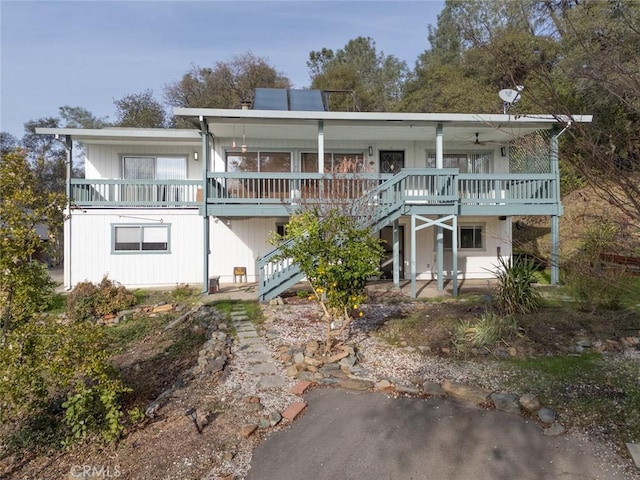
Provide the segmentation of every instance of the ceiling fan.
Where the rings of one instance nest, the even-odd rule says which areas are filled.
[[[471,142],[466,142],[473,145],[481,146],[502,144],[500,142],[490,141],[480,141],[479,136],[479,132],[475,132],[475,140]]]

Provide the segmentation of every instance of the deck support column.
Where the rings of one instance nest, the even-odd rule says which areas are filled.
[[[438,225],[436,227],[436,241],[437,281],[437,287],[439,291],[443,291],[444,287],[444,235],[442,226]],[[436,169],[443,169],[443,126],[440,122],[436,127]]]
[[[72,214],[71,205],[73,200],[72,195],[71,179],[73,168],[72,162],[73,158],[73,142],[71,136],[67,135],[65,138],[66,162],[66,207],[63,231],[63,240],[64,244],[63,257],[63,279],[66,291],[73,289],[71,268],[72,266],[72,257],[71,253],[72,249]]]
[[[441,225],[437,225],[436,230],[436,245],[437,279],[437,289],[440,291],[444,290],[444,231]]]
[[[551,136],[550,155],[550,167],[551,171],[555,176],[554,194],[557,207],[557,214],[551,216],[551,272],[550,283],[556,286],[559,282],[559,217],[562,213],[562,208],[560,194],[560,179],[559,168],[558,145],[558,138],[564,131],[559,132],[553,131]]]
[[[410,258],[411,280],[411,298],[417,298],[416,273],[416,218],[415,214],[411,214],[411,247]]]
[[[395,287],[400,288],[399,269],[399,252],[400,248],[399,241],[399,220],[395,220],[393,223],[393,282]]]
[[[550,281],[551,285],[557,285],[559,282],[559,253],[558,255],[559,247],[559,216],[554,214],[551,218],[551,274]]]
[[[453,296],[456,297],[458,296],[458,256],[457,237],[458,233],[457,226],[457,215],[454,215],[452,219],[452,266]]]
[[[209,290],[209,259],[210,251],[209,247],[210,243],[210,219],[208,215],[207,201],[208,195],[208,181],[207,177],[210,153],[209,144],[209,126],[207,121],[202,115],[199,118],[201,132],[202,150],[202,176],[203,180],[202,189],[202,200],[203,228],[203,249],[202,253],[203,257],[203,284],[202,293],[207,294]]]

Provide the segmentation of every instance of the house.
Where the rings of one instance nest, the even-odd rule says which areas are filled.
[[[182,283],[208,285],[213,277],[229,283],[244,268],[247,280],[258,282],[260,299],[274,297],[303,278],[294,264],[273,261],[268,235],[283,228],[295,207],[305,202],[328,202],[334,194],[352,199],[354,206],[367,212],[366,221],[386,241],[387,255],[381,267],[384,276],[399,285],[400,279],[411,279],[415,296],[416,279],[435,279],[440,290],[449,278],[456,292],[459,279],[493,278],[499,256],[507,259],[512,253],[511,215],[539,215],[551,218],[553,244],[552,281],[558,281],[558,221],[561,211],[558,160],[558,138],[572,122],[591,122],[591,116],[560,117],[549,115],[339,112],[327,111],[320,91],[257,89],[253,108],[234,109],[176,108],[173,114],[195,125],[193,129],[148,129],[114,128],[95,129],[39,128],[36,133],[66,137],[71,162],[73,140],[85,146],[85,179],[66,179],[70,201],[65,226],[65,286],[71,288],[80,281],[99,281],[105,274],[129,287],[172,286]]]

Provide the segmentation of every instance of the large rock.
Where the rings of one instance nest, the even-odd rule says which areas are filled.
[[[538,417],[542,422],[547,423],[552,423],[555,421],[556,417],[556,412],[549,408],[543,407],[539,409],[538,413]]]
[[[483,389],[445,380],[442,385],[443,391],[449,395],[449,396],[467,401],[477,404],[485,403],[488,397],[492,392],[491,390]]]
[[[373,382],[366,380],[360,380],[347,378],[345,379],[340,379],[338,383],[341,387],[352,390],[356,390],[363,391],[368,390],[373,388],[374,386]]]
[[[491,393],[491,398],[497,410],[503,411],[509,413],[516,414],[520,414],[520,406],[518,396],[514,394],[504,393]]]
[[[522,407],[527,411],[531,413],[535,413],[539,410],[541,406],[540,402],[536,396],[532,394],[525,394],[520,397],[519,402]]]

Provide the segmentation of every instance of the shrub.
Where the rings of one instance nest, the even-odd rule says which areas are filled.
[[[498,286],[496,301],[498,307],[501,312],[506,315],[513,315],[517,313],[525,314],[535,312],[539,307],[541,297],[539,292],[535,286],[536,282],[536,267],[532,259],[520,258],[505,260],[499,257],[500,269],[497,274]]]
[[[467,320],[459,323],[455,330],[454,343],[457,350],[462,353],[467,353],[470,348],[483,348],[487,349],[493,346],[500,341],[506,341],[521,333],[517,320],[512,316],[501,316],[493,312],[485,312],[480,318],[473,323]]]
[[[610,223],[604,223],[588,228],[583,235],[581,248],[565,265],[565,278],[569,291],[581,308],[586,311],[599,307],[610,309],[617,309],[621,307],[626,288],[629,281],[629,276],[623,266],[609,266],[600,259],[602,254],[615,250],[620,230],[618,226]]]
[[[66,311],[68,318],[75,322],[88,321],[106,315],[114,314],[120,311],[132,307],[136,302],[136,298],[134,294],[121,285],[117,285],[105,276],[100,283],[96,285],[90,282],[79,282],[69,295],[67,301],[67,307]]]

